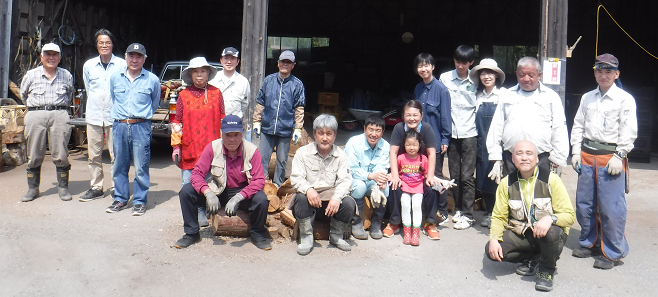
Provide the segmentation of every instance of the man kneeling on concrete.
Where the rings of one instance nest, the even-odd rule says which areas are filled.
[[[355,200],[349,196],[352,178],[350,174],[348,157],[344,151],[334,144],[338,126],[335,116],[322,114],[313,121],[313,134],[315,142],[302,147],[296,151],[292,164],[291,183],[297,193],[293,205],[293,214],[299,226],[299,241],[297,251],[299,255],[306,255],[311,252],[314,242],[312,225],[318,211],[324,211],[324,215],[331,218],[330,243],[344,251],[351,251],[351,245],[343,239],[349,236],[349,224],[355,212]]]
[[[369,196],[373,208],[370,229],[370,235],[374,240],[383,238],[381,223],[385,208],[386,200],[389,195],[388,177],[390,144],[382,138],[385,127],[385,120],[380,115],[371,115],[366,118],[364,125],[364,134],[357,135],[350,138],[345,146],[345,151],[348,156],[351,174],[353,178],[350,195],[354,198],[359,213],[354,215],[352,222],[352,234],[355,238],[363,240],[368,239],[361,216],[364,205],[364,197]]]
[[[221,124],[222,138],[215,140],[206,146],[191,174],[191,182],[187,184],[181,189],[179,196],[184,222],[184,230],[186,234],[176,242],[175,247],[180,248],[185,248],[200,241],[198,217],[198,206],[206,206],[207,213],[214,215],[222,205],[225,205],[225,212],[227,216],[234,216],[238,208],[249,211],[251,225],[250,230],[251,240],[259,249],[270,250],[272,245],[268,242],[269,234],[265,226],[269,202],[263,190],[265,183],[260,154],[256,146],[247,141],[243,140],[242,120],[237,115],[228,115],[223,119]]]
[[[490,241],[486,244],[485,251],[491,260],[517,263],[524,262],[516,269],[516,273],[523,276],[537,274],[535,290],[548,291],[552,290],[553,282],[553,275],[556,269],[556,265],[568,236],[569,228],[575,221],[575,215],[570,198],[559,176],[552,172],[547,168],[537,166],[538,162],[536,145],[526,140],[521,140],[513,146],[512,161],[517,170],[511,173],[500,182],[496,194],[496,200],[491,220],[490,233]]]

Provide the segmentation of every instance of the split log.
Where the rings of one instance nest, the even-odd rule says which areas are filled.
[[[286,226],[280,225],[282,226],[278,229],[279,235],[285,239],[290,240],[292,239],[292,229]]]
[[[264,191],[266,195],[277,195],[277,190],[278,190],[277,186],[270,181],[267,181],[265,184],[263,191]]]
[[[368,197],[364,197],[364,207],[362,212],[360,215],[362,219],[363,223],[363,227],[365,231],[367,229],[370,227],[371,223],[372,213],[372,209],[373,209],[369,198]]]
[[[297,150],[303,146],[313,142],[313,141],[309,136],[306,130],[302,128],[302,135],[301,139],[298,144],[294,144],[294,139],[291,139],[290,145],[290,149],[288,155],[288,156],[292,157],[296,154]]]
[[[295,228],[296,219],[294,217],[291,210],[287,209],[282,210],[280,213],[281,222],[289,227],[294,228]]]
[[[281,197],[281,201],[280,205],[279,210],[283,210],[287,208],[291,208],[292,206],[293,205],[289,205],[291,200],[295,197],[296,193],[293,193],[285,195],[282,199]]]
[[[277,227],[267,227],[267,229],[270,235],[271,239],[277,239],[279,235]]]
[[[250,237],[249,229],[250,225],[249,214],[247,211],[241,210],[237,210],[236,215],[231,217],[226,216],[224,210],[220,210],[217,214],[211,218],[211,223],[215,231],[214,234],[220,236]]]
[[[271,213],[278,211],[280,207],[281,202],[279,197],[275,195],[267,195],[267,197],[269,204],[268,208],[268,212]]]
[[[292,194],[296,192],[292,186],[291,184],[291,180],[289,179],[287,179],[279,188],[276,194],[280,197],[282,198],[289,194]]]
[[[273,152],[270,158],[270,161],[268,165],[268,175],[271,179],[274,175],[274,174],[276,166],[276,152]]]

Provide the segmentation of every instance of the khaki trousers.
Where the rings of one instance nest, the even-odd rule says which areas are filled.
[[[112,126],[105,126],[105,127],[93,125],[87,125],[88,151],[88,165],[91,177],[90,182],[92,189],[103,191],[104,175],[102,161],[102,154],[104,146],[104,141],[107,141],[107,145],[110,153],[110,164],[114,165],[114,156],[112,138]],[[113,179],[110,179],[111,183],[111,187],[114,187]]]
[[[41,166],[44,159],[47,147],[50,149],[52,160],[56,167],[68,167],[70,164],[68,158],[68,145],[71,134],[70,119],[67,110],[36,110],[34,111],[28,111],[24,119],[25,125],[25,129],[24,134],[27,139],[28,159],[27,168],[36,168]]]

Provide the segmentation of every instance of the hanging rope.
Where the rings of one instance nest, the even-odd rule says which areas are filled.
[[[658,59],[655,55],[652,54],[639,44],[635,39],[631,37],[629,33],[624,30],[619,24],[612,16],[606,8],[601,4],[600,4],[597,9],[597,22],[596,39],[595,52],[595,56],[598,56],[598,51],[599,29],[599,18],[600,10],[602,7],[605,11],[619,28],[637,45],[648,54],[652,57],[656,59]]]

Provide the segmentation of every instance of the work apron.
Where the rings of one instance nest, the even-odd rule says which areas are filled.
[[[476,173],[476,186],[478,190],[488,193],[494,193],[498,185],[488,177],[489,172],[493,169],[493,162],[490,162],[488,158],[489,154],[486,145],[486,140],[495,110],[497,105],[492,102],[484,102],[479,105],[475,121],[478,135],[477,138],[477,150]]]

